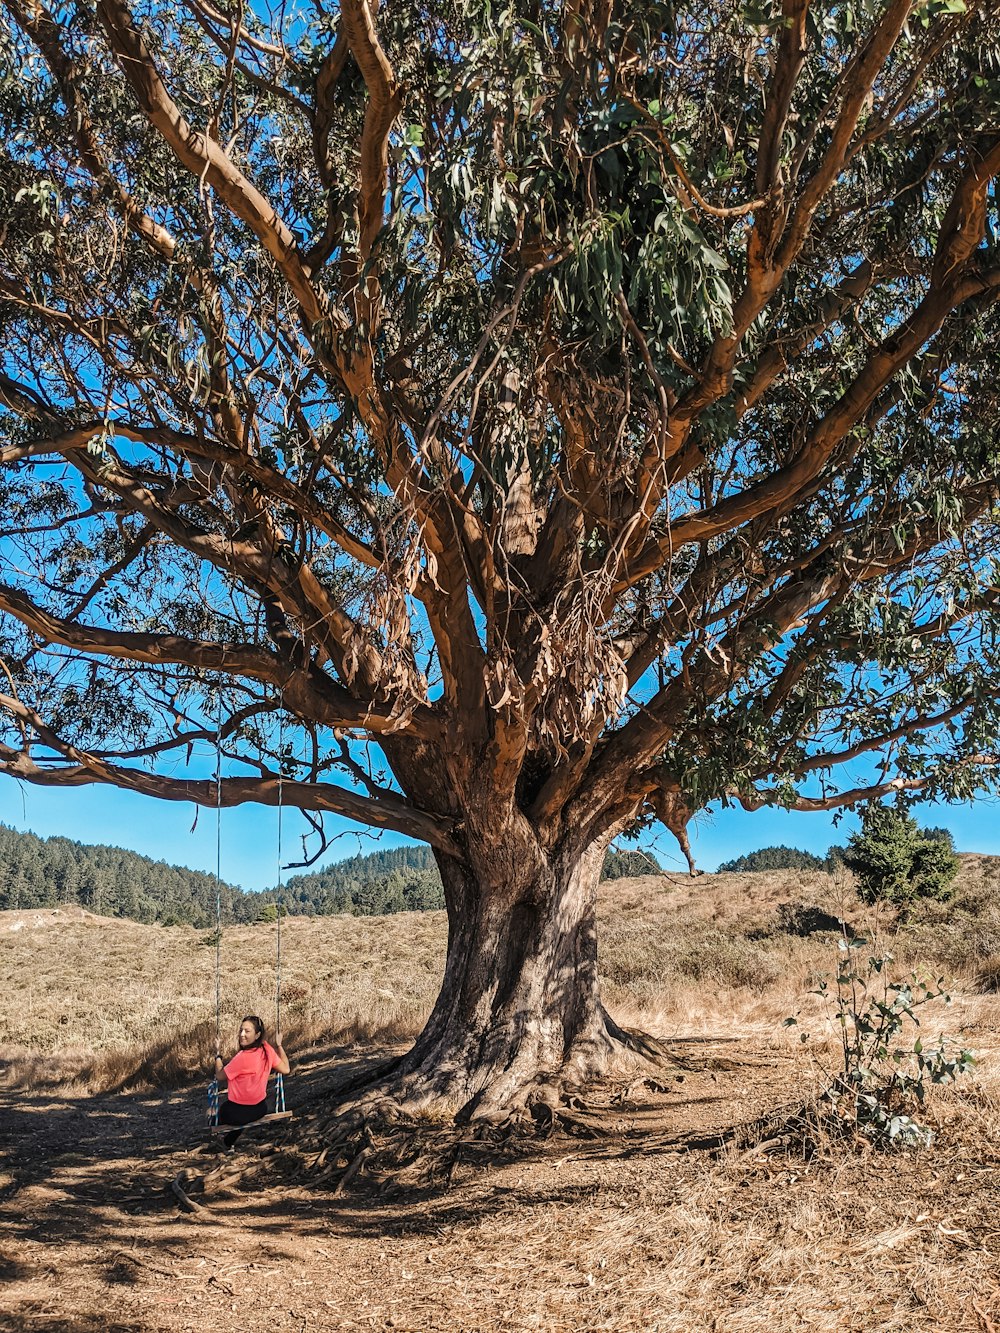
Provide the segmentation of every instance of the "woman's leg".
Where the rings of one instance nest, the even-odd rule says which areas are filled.
[[[223,1135],[223,1143],[227,1149],[233,1147],[241,1135],[243,1127],[260,1119],[266,1114],[267,1104],[265,1099],[259,1103],[250,1105],[226,1101],[220,1106],[219,1123],[235,1127]]]

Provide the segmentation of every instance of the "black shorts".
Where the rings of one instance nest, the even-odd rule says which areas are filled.
[[[234,1126],[244,1126],[259,1120],[267,1114],[267,1104],[266,1099],[256,1104],[247,1104],[237,1103],[226,1099],[221,1104],[219,1110],[219,1124]]]

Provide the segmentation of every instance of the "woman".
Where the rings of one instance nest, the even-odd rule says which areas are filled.
[[[280,1033],[276,1034],[274,1048],[265,1040],[264,1025],[259,1017],[250,1014],[242,1020],[238,1034],[238,1052],[228,1063],[224,1063],[220,1052],[215,1053],[215,1079],[226,1079],[227,1097],[219,1108],[219,1123],[238,1127],[224,1134],[223,1142],[227,1148],[232,1148],[242,1132],[242,1127],[259,1120],[267,1114],[266,1085],[271,1071],[287,1075],[290,1069]]]

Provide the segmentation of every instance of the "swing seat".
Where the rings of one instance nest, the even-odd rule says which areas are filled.
[[[235,1130],[250,1130],[258,1126],[272,1122],[289,1120],[295,1117],[293,1111],[287,1111],[272,1112],[243,1126],[237,1126],[226,1124],[218,1124],[209,1126],[209,1131],[214,1134],[229,1132]]]

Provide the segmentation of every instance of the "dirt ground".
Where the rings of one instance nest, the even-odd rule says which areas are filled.
[[[557,1136],[460,1170],[450,1190],[388,1201],[369,1188],[335,1197],[335,1178],[319,1185],[268,1178],[202,1197],[206,1212],[185,1213],[168,1187],[178,1171],[211,1171],[215,1161],[202,1151],[203,1091],[73,1098],[0,1091],[0,1326],[9,1333],[237,1333],[388,1329],[458,1333],[598,1332],[677,1333],[845,1329],[868,1333],[1000,1331],[1000,1136],[982,1132],[971,1142],[962,1126],[977,1111],[975,1087],[937,1107],[938,1142],[932,1152],[905,1156],[834,1154],[807,1162],[785,1152],[690,1150],[691,1136],[737,1124],[788,1100],[797,1078],[789,1051],[722,1036],[676,1046],[687,1068],[660,1092],[638,1090],[608,1114],[608,1136],[597,1141]],[[324,1089],[386,1051],[317,1052],[301,1061],[288,1085],[297,1107],[296,1129],[322,1106]],[[271,1128],[241,1147],[240,1159],[259,1175],[257,1159],[285,1131]]]

